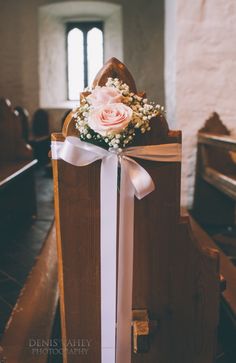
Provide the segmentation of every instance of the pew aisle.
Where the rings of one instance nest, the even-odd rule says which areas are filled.
[[[52,179],[48,176],[46,174],[44,169],[38,169],[35,176],[36,182],[37,208],[37,217],[33,222],[23,226],[13,226],[7,233],[1,234],[0,276],[0,334],[2,338],[4,332],[4,328],[8,320],[16,302],[19,294],[25,282],[28,275],[31,270],[40,251],[50,228],[54,217],[53,194],[53,188]]]

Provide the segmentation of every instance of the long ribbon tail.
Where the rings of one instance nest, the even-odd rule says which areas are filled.
[[[133,260],[133,256],[134,212],[134,189],[130,181],[129,175],[126,169],[127,166],[125,160],[121,159],[121,173],[120,196],[120,212],[119,216],[120,220],[119,229],[119,243],[118,266],[118,289],[117,312],[117,336],[116,359],[116,363],[131,363],[131,333],[132,311]]]
[[[101,245],[100,249],[101,259],[101,336],[102,363],[115,363],[116,335],[116,277],[117,243],[117,180],[118,160],[116,155],[111,155],[110,157],[103,159],[101,169],[101,223]]]

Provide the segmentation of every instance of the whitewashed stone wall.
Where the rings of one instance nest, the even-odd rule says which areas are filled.
[[[169,115],[175,115],[175,127],[182,130],[183,138],[182,203],[191,207],[193,194],[196,152],[196,135],[198,130],[213,111],[218,112],[227,127],[236,135],[236,104],[235,100],[236,88],[235,76],[236,72],[236,2],[232,0],[201,0],[197,1],[177,0],[166,0],[166,28],[170,38],[172,33],[175,39],[174,43],[166,38],[166,66],[169,70],[165,72],[166,90],[166,100]],[[171,58],[171,54],[175,59],[175,63]]]
[[[0,0],[0,88],[0,97],[6,97],[10,99],[13,105],[23,105],[31,111],[35,109],[38,105],[38,63],[37,18],[37,14],[34,1],[20,0],[22,1],[12,0],[7,1]]]
[[[19,104],[27,108],[31,114],[36,108],[40,107],[39,86],[39,74],[40,70],[39,65],[39,8],[45,5],[66,2],[71,3],[71,0],[66,1],[54,0],[0,0],[1,9],[0,14],[0,96],[8,97],[12,102],[13,105]],[[137,81],[137,85],[140,90],[146,90],[148,95],[152,99],[164,104],[164,79],[163,75],[164,63],[164,50],[163,35],[164,13],[164,0],[157,1],[135,0],[111,0],[107,2],[122,5],[124,60]],[[56,62],[58,69],[58,73],[57,77],[61,77],[61,73],[66,71]],[[57,83],[62,87],[65,87],[64,77],[62,81]],[[66,93],[58,89],[61,99]],[[45,58],[45,62],[50,61],[49,57],[44,54]],[[54,107],[61,107],[58,103]],[[49,68],[53,69],[53,63]],[[51,73],[48,77],[50,82]]]
[[[39,98],[40,106],[44,108],[60,107],[73,108],[78,104],[78,101],[71,101],[67,100],[67,76],[66,72],[67,66],[67,60],[65,44],[65,24],[71,20],[75,21],[82,20],[102,20],[104,23],[104,55],[105,61],[112,57],[115,57],[123,61],[122,23],[121,6],[119,5],[95,1],[70,1],[42,6],[39,10]]]

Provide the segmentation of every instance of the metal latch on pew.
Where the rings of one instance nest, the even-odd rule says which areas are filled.
[[[135,309],[137,310],[133,310],[133,320],[132,324],[133,328],[133,352],[137,354],[140,353],[146,353],[149,351],[150,341],[150,335],[154,333],[157,327],[157,321],[153,320],[150,320],[149,317],[148,310],[144,309]]]

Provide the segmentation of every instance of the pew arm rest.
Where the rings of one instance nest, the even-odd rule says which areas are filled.
[[[198,135],[198,143],[206,145],[210,145],[215,147],[219,147],[224,149],[236,152],[236,137],[232,137],[227,135],[220,135],[207,133],[199,132]]]
[[[33,167],[37,164],[37,160],[35,158],[34,160],[29,162],[27,161],[13,162],[9,162],[3,165],[0,165],[0,187],[3,187],[28,170]]]
[[[220,172],[210,167],[206,167],[202,172],[202,176],[204,180],[212,185],[234,200],[236,201],[236,173],[227,175]]]

